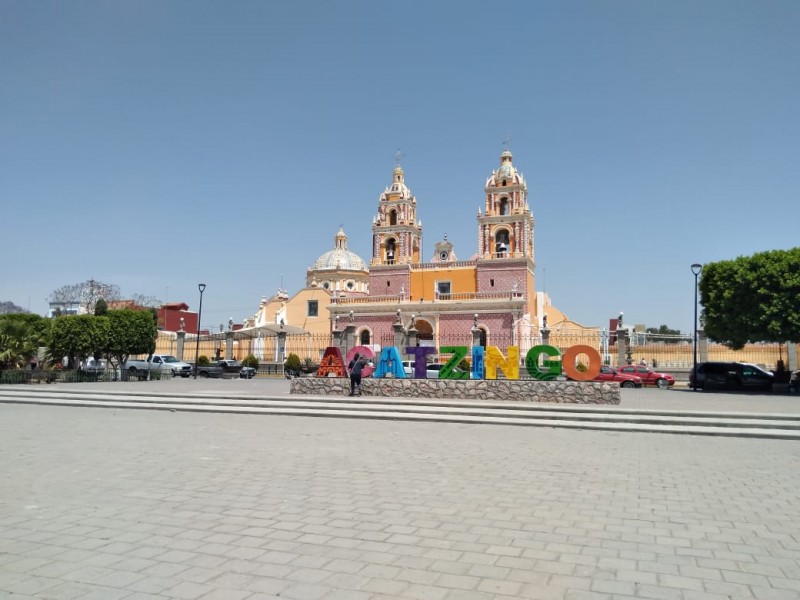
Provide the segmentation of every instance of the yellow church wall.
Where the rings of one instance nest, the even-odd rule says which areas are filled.
[[[286,302],[286,323],[302,328],[312,334],[326,334],[330,332],[330,319],[328,309],[331,302],[331,293],[319,287],[313,287],[300,290]],[[317,316],[308,316],[308,301],[316,300],[318,304],[317,311]]]
[[[415,300],[419,299],[430,300],[434,299],[437,281],[449,281],[451,285],[451,293],[474,293],[477,289],[477,276],[475,267],[459,267],[427,268],[413,268],[410,275],[411,297]]]

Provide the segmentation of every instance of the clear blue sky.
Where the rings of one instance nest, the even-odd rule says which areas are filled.
[[[537,283],[570,318],[588,325],[604,325],[622,309],[627,322],[691,330],[693,287],[690,265],[800,245],[800,1],[672,0],[451,2],[302,1],[283,2],[125,1],[40,2],[0,0],[0,211],[5,259],[0,277],[0,297],[44,314],[52,289],[91,278],[120,285],[125,294],[139,293],[198,306],[197,282],[206,283],[202,324],[209,326],[254,314],[262,295],[272,295],[282,283],[292,293],[303,286],[306,268],[331,247],[340,224],[350,237],[350,249],[368,260],[378,196],[391,181],[395,151],[401,149],[407,184],[418,199],[426,260],[446,232],[461,259],[476,252],[476,211],[483,206],[483,189],[509,135],[515,164],[526,178],[534,217]]]

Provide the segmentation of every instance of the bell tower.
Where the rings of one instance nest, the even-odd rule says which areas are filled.
[[[485,188],[485,205],[483,213],[478,209],[478,256],[482,259],[528,258],[533,262],[534,254],[534,222],[527,200],[527,185],[512,163],[512,153],[507,149],[502,152],[500,167],[488,178]]]
[[[403,168],[399,164],[394,168],[392,185],[384,190],[379,199],[378,212],[373,218],[372,228],[373,236],[373,251],[370,265],[403,265],[419,263],[421,259],[420,254],[422,223],[416,219],[416,199],[405,184]]]

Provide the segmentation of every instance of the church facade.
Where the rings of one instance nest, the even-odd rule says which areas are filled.
[[[487,178],[484,189],[484,207],[477,215],[477,253],[468,260],[459,260],[446,237],[435,245],[434,255],[426,263],[421,255],[422,224],[417,218],[417,200],[405,183],[405,173],[399,165],[395,167],[391,185],[380,195],[376,214],[372,223],[372,255],[369,262],[369,285],[366,297],[347,296],[334,298],[329,307],[333,331],[354,325],[356,342],[360,344],[390,345],[399,324],[406,331],[416,329],[418,344],[435,346],[471,344],[473,330],[478,330],[482,344],[503,345],[518,343],[541,326],[535,289],[534,260],[534,220],[529,206],[526,181],[514,166],[511,152],[505,149],[500,158],[500,166]]]
[[[468,260],[459,259],[447,237],[435,244],[434,254],[426,261],[422,255],[422,224],[417,215],[417,199],[406,184],[404,170],[399,164],[393,170],[391,184],[380,194],[372,224],[371,256],[366,261],[347,248],[347,237],[341,228],[334,239],[334,248],[320,256],[306,273],[306,287],[291,296],[282,289],[275,297],[262,299],[258,312],[244,324],[247,329],[282,323],[320,337],[349,333],[354,344],[376,347],[394,345],[412,331],[415,344],[432,346],[469,345],[478,340],[483,345],[517,345],[523,353],[540,340],[540,329],[547,324],[547,316],[566,319],[549,301],[546,295],[535,290],[534,227],[526,181],[514,165],[511,151],[504,150],[499,165],[485,181],[483,206],[476,216],[476,251]]]

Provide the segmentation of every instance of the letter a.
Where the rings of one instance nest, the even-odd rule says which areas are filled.
[[[325,350],[316,375],[318,377],[326,377],[331,373],[338,377],[347,377],[345,366],[339,347],[333,346],[329,346]]]

